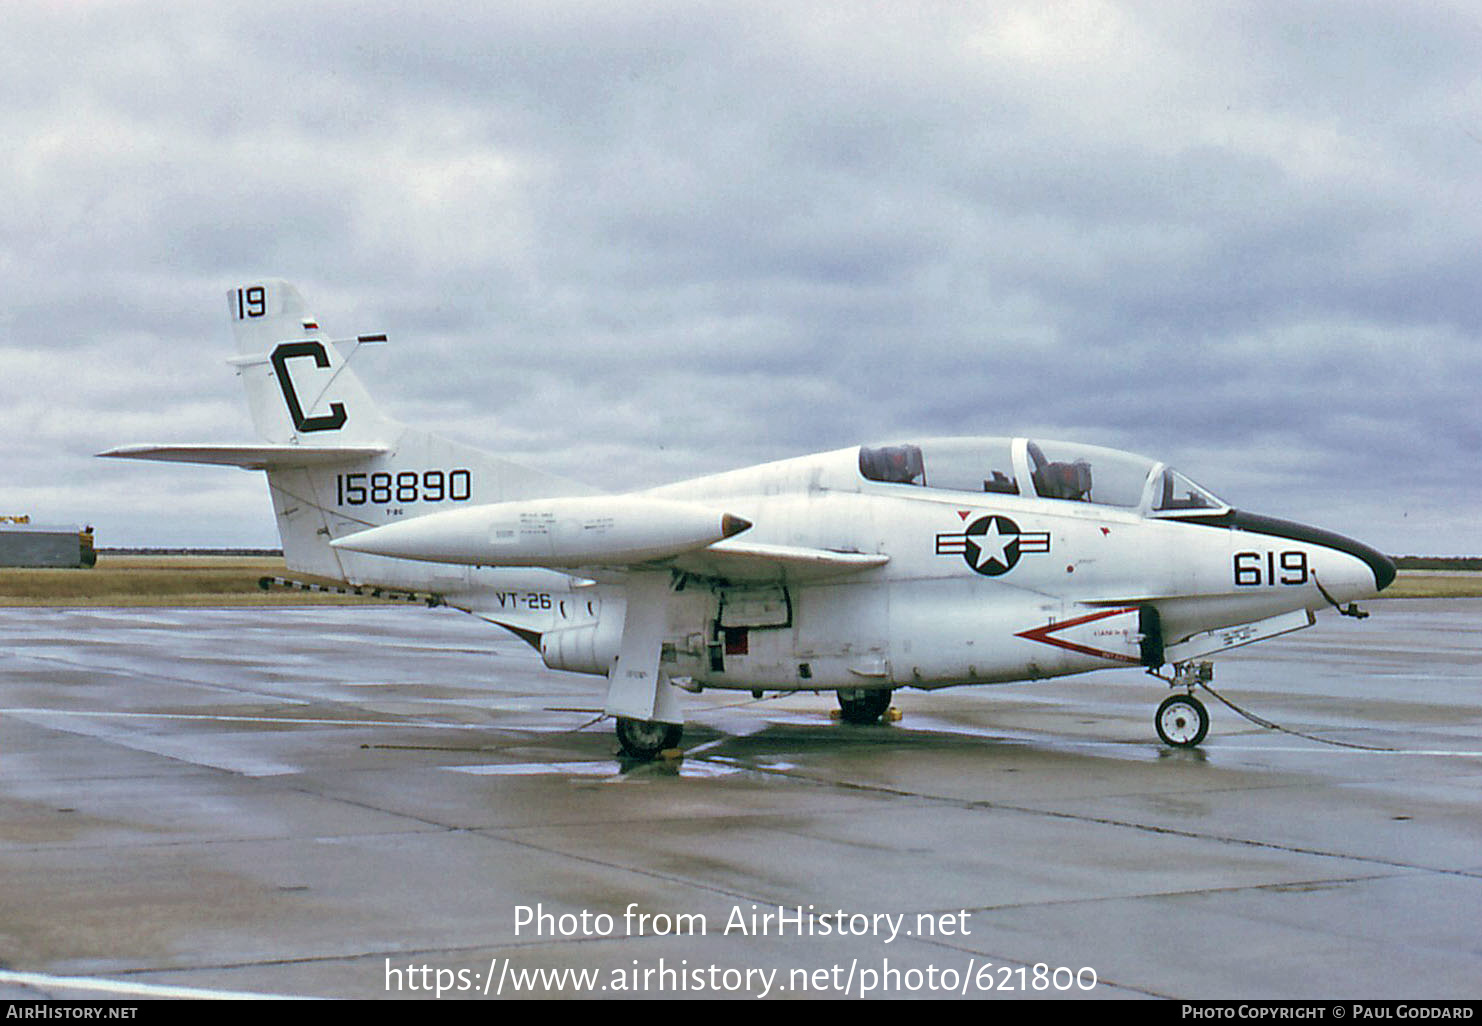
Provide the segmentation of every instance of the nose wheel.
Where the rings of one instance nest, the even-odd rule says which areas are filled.
[[[1160,705],[1155,716],[1155,726],[1160,739],[1169,746],[1186,748],[1196,746],[1206,738],[1210,723],[1209,713],[1203,704],[1191,694],[1176,694],[1165,699]]]

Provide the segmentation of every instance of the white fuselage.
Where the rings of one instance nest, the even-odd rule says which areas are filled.
[[[1313,609],[1376,594],[1394,578],[1394,564],[1373,549],[1329,532],[1236,510],[1162,462],[1098,446],[1025,438],[965,438],[844,449],[615,496],[403,424],[381,412],[348,363],[377,334],[337,340],[326,334],[292,284],[267,279],[230,289],[227,309],[257,441],[245,444],[132,445],[103,453],[111,457],[238,466],[266,471],[286,564],[294,572],[427,593],[509,629],[538,647],[547,666],[608,677],[606,712],[616,717],[623,751],[648,759],[677,741],[683,715],[670,685],[763,691],[838,690],[842,714],[853,723],[877,720],[890,689],[1028,680],[1115,666],[1183,667],[1204,656],[1311,625]],[[1158,730],[1171,744],[1198,744],[1208,723],[1188,701],[1159,708]]]
[[[637,495],[720,507],[757,525],[742,537],[748,543],[889,556],[886,564],[862,571],[778,576],[777,581],[678,579],[668,595],[662,665],[669,677],[705,687],[774,691],[945,686],[1035,679],[1115,666],[1154,665],[1144,645],[1149,629],[1144,608],[1156,610],[1158,652],[1204,632],[1326,606],[1318,581],[1335,600],[1347,601],[1376,593],[1375,572],[1359,557],[1326,544],[1084,502],[882,483],[862,478],[853,448],[682,482]],[[624,616],[622,587],[597,584],[570,594],[597,594],[599,601],[552,600],[575,615],[553,617],[541,633],[544,658],[552,667],[605,674],[619,643]]]

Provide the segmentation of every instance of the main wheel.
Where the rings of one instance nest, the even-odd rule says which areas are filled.
[[[631,758],[642,761],[651,761],[662,751],[677,746],[682,736],[683,725],[654,721],[645,721],[618,716],[616,723],[616,735],[624,753]]]
[[[1177,694],[1169,697],[1161,703],[1155,716],[1155,726],[1160,739],[1168,745],[1178,747],[1194,747],[1204,740],[1211,720],[1205,706],[1191,694]]]
[[[841,711],[841,719],[846,723],[863,725],[876,724],[889,708],[893,692],[888,689],[853,689],[837,691],[837,695]]]

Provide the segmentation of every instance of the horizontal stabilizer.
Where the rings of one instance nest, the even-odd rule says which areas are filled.
[[[245,445],[188,444],[165,446],[135,445],[116,448],[97,454],[101,457],[230,466],[253,470],[288,469],[350,463],[383,455],[390,451],[386,446],[372,445],[312,446],[296,445]]]

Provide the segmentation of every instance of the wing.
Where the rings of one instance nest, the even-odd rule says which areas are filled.
[[[797,583],[847,575],[884,566],[890,561],[889,555],[839,551],[807,547],[749,543],[733,538],[713,544],[705,548],[682,553],[660,563],[696,576],[732,583]]]

